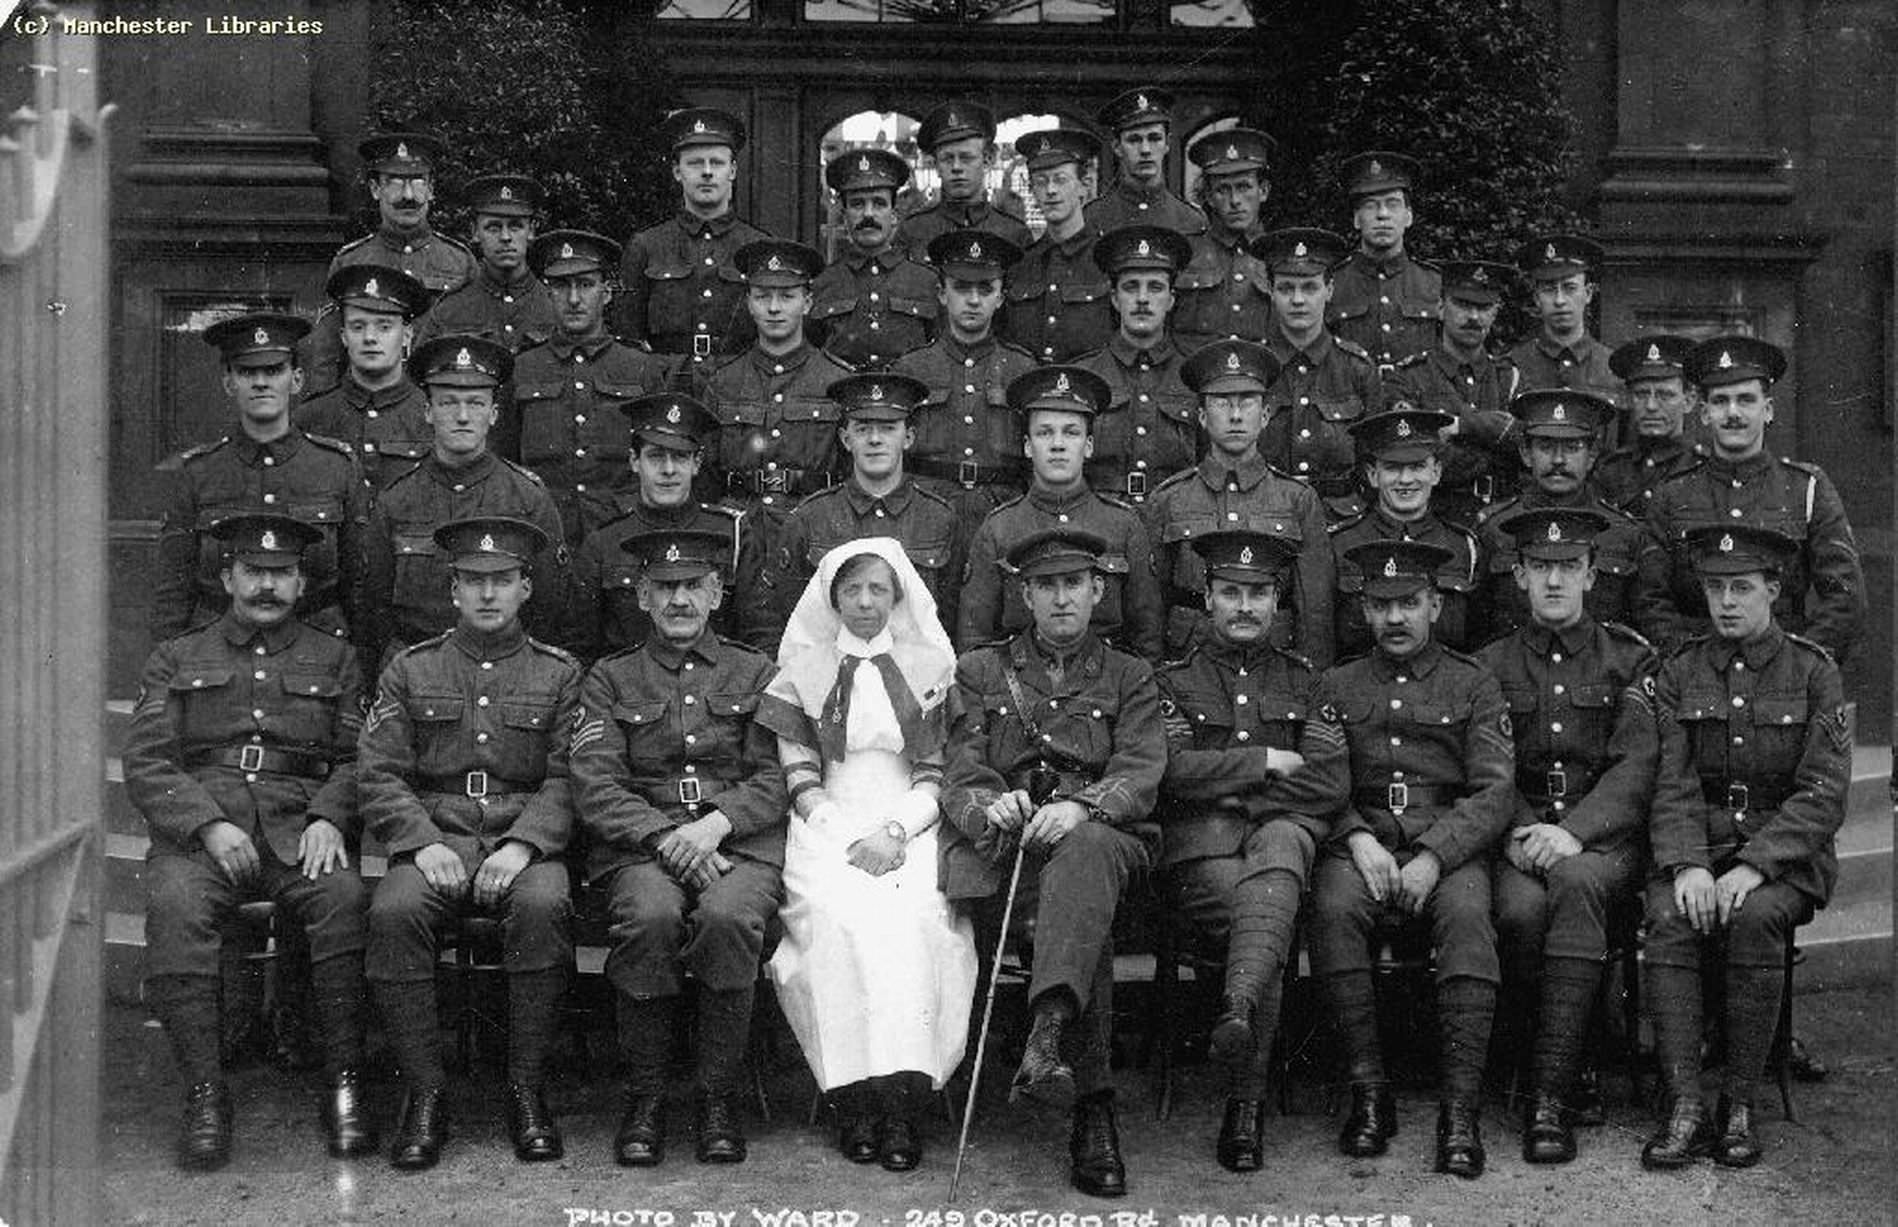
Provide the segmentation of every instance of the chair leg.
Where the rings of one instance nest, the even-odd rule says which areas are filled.
[[[1790,1123],[1798,1123],[1792,1096],[1790,1060],[1793,1031],[1793,1004],[1794,970],[1799,955],[1790,932],[1786,942],[1781,1005],[1775,1035],[1770,1051],[1772,1064],[1781,1100],[1785,1120]]]
[[[1150,1025],[1149,1029],[1150,1043],[1157,1048],[1156,1073],[1156,1120],[1167,1121],[1171,1114],[1175,1055],[1177,1048],[1177,1004],[1179,993],[1178,952],[1171,919],[1163,917],[1161,934],[1156,944],[1154,977],[1151,984],[1154,1000],[1149,1010]]]

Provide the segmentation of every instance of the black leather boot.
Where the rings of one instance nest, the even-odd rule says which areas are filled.
[[[179,1144],[179,1160],[182,1166],[196,1170],[211,1170],[221,1167],[228,1161],[231,1145],[233,1110],[229,1089],[221,1082],[201,1082],[188,1089]]]
[[[1571,1162],[1576,1156],[1576,1146],[1574,1133],[1568,1122],[1562,1098],[1547,1091],[1538,1091],[1534,1096],[1524,1119],[1522,1154],[1525,1161],[1534,1164],[1554,1164]]]
[[[1698,1099],[1679,1097],[1674,1102],[1668,1116],[1643,1147],[1641,1161],[1644,1167],[1656,1170],[1678,1169],[1689,1165],[1698,1157],[1708,1154],[1714,1141],[1702,1104]]]
[[[660,1094],[629,1094],[616,1134],[614,1144],[616,1161],[620,1166],[637,1167],[655,1166],[663,1161],[666,1141],[665,1100]]]
[[[1381,1155],[1386,1152],[1389,1140],[1398,1130],[1394,1099],[1388,1083],[1354,1083],[1351,1087],[1352,1103],[1339,1136],[1339,1149],[1347,1156],[1363,1158]]]
[[[1251,1061],[1255,1048],[1255,1031],[1256,1003],[1254,998],[1228,995],[1222,998],[1220,1014],[1213,1027],[1210,1038],[1211,1053],[1216,1060],[1228,1065],[1242,1065]]]
[[[1263,1163],[1262,1145],[1265,1111],[1264,1100],[1229,1098],[1226,1102],[1223,1120],[1216,1147],[1216,1157],[1221,1166],[1233,1172],[1242,1173],[1259,1171]]]
[[[1476,1102],[1458,1099],[1444,1102],[1440,1108],[1437,1132],[1436,1171],[1466,1179],[1475,1179],[1483,1173],[1486,1159],[1479,1123],[1480,1111]]]
[[[735,1095],[721,1092],[707,1092],[700,1098],[696,1158],[701,1163],[731,1164],[742,1163],[747,1156],[747,1144],[740,1122],[740,1115]]]
[[[1754,1166],[1760,1162],[1763,1152],[1755,1134],[1751,1120],[1752,1104],[1744,1102],[1728,1102],[1723,1100],[1717,1113],[1718,1137],[1713,1143],[1712,1156],[1715,1162],[1723,1166],[1741,1168]]]
[[[507,1122],[514,1151],[518,1159],[527,1162],[559,1160],[564,1154],[564,1144],[556,1119],[546,1103],[540,1087],[511,1082],[507,1087]]]
[[[320,1118],[329,1154],[339,1158],[354,1157],[374,1151],[378,1145],[378,1137],[368,1111],[360,1074],[355,1069],[343,1069],[331,1080],[320,1104]]]
[[[446,1137],[445,1091],[440,1087],[409,1090],[404,1098],[398,1129],[392,1145],[391,1161],[393,1166],[402,1170],[422,1170],[436,1166]]]
[[[1120,1151],[1112,1090],[1089,1095],[1074,1105],[1071,1141],[1071,1182],[1076,1189],[1093,1196],[1120,1197],[1126,1194],[1126,1173]]]
[[[1066,1107],[1075,1101],[1075,1079],[1073,1070],[1061,1055],[1061,1043],[1065,1026],[1063,1018],[1053,1011],[1043,1010],[1036,1013],[1021,1062],[1010,1088],[1010,1101],[1023,1097],[1057,1107]]]

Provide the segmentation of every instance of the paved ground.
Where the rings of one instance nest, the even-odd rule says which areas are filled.
[[[674,1153],[662,1168],[638,1174],[613,1167],[608,1153],[617,1110],[609,1077],[566,1076],[556,1092],[570,1156],[558,1165],[520,1166],[506,1150],[497,1106],[458,1083],[452,1139],[440,1169],[406,1177],[379,1159],[338,1164],[322,1154],[308,1098],[272,1069],[238,1073],[240,1138],[232,1165],[215,1175],[185,1175],[170,1163],[179,1089],[161,1034],[126,1007],[108,1015],[106,1222],[117,1224],[305,1224],[346,1222],[569,1224],[590,1221],[693,1227],[696,1212],[720,1215],[715,1227],[1097,1227],[1043,1215],[1103,1215],[1098,1227],[1202,1227],[1193,1215],[1209,1216],[1203,1227],[1280,1227],[1293,1215],[1384,1216],[1382,1223],[1596,1223],[1891,1223],[1898,1189],[1891,1123],[1894,1097],[1891,991],[1885,987],[1806,995],[1799,1002],[1799,1030],[1834,1068],[1828,1082],[1796,1088],[1800,1125],[1765,1112],[1766,1163],[1744,1173],[1703,1165],[1673,1175],[1643,1173],[1636,1154],[1650,1122],[1646,1113],[1611,1095],[1609,1125],[1582,1133],[1582,1157],[1565,1169],[1532,1168],[1519,1161],[1517,1129],[1499,1104],[1485,1114],[1492,1169],[1482,1180],[1467,1184],[1429,1171],[1433,1109],[1417,1088],[1404,1095],[1392,1154],[1357,1164],[1336,1155],[1325,1087],[1301,1081],[1291,1117],[1273,1119],[1265,1172],[1248,1177],[1229,1175],[1210,1161],[1217,1081],[1204,1065],[1186,1069],[1179,1105],[1169,1123],[1154,1121],[1148,1076],[1123,1070],[1123,1136],[1133,1191],[1122,1203],[1091,1202],[1065,1185],[1065,1123],[1014,1112],[999,1102],[982,1106],[964,1190],[953,1210],[944,1205],[955,1140],[947,1121],[934,1120],[924,1167],[902,1177],[849,1165],[834,1152],[825,1129],[804,1124],[810,1084],[791,1057],[770,1074],[774,1121],[753,1126],[751,1161],[738,1168],[706,1169],[691,1161],[685,1104],[675,1105]],[[386,1114],[392,1091],[383,1085],[375,1098]]]

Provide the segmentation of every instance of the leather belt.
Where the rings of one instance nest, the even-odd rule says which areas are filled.
[[[1517,771],[1517,788],[1527,801],[1539,805],[1581,797],[1592,788],[1599,778],[1593,769],[1585,767],[1551,769],[1543,772]]]
[[[1020,462],[984,463],[969,461],[954,462],[925,458],[918,458],[906,461],[906,469],[914,475],[955,482],[966,489],[982,485],[1024,485],[1028,476],[1028,466]]]
[[[1446,786],[1411,784],[1404,782],[1394,782],[1384,786],[1356,788],[1353,794],[1354,803],[1362,807],[1386,810],[1399,815],[1409,808],[1448,806],[1465,795],[1463,790]]]
[[[632,788],[647,802],[657,807],[684,806],[691,810],[704,803],[710,795],[734,782],[711,776],[700,776],[695,774],[674,779],[636,781]]]
[[[476,770],[460,775],[423,777],[419,785],[419,791],[466,796],[478,800],[489,796],[531,793],[539,789],[541,784],[510,780],[495,776],[484,770]]]
[[[835,483],[828,471],[796,468],[779,468],[726,473],[725,479],[728,492],[737,495],[761,496],[779,494],[789,497],[800,497],[826,488]]]
[[[1754,810],[1770,811],[1776,809],[1790,793],[1780,789],[1703,777],[1701,781],[1703,798],[1709,803],[1735,812]]]
[[[328,777],[332,769],[330,761],[313,755],[270,749],[258,743],[250,743],[240,746],[197,751],[188,756],[187,762],[190,767],[209,766],[231,767],[249,773],[263,772],[321,780]]]

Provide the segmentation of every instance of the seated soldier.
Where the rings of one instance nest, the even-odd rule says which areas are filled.
[[[388,849],[390,864],[371,901],[368,976],[405,1085],[401,1120],[392,1150],[393,1166],[410,1171],[435,1166],[446,1135],[445,1083],[435,985],[440,934],[452,918],[472,912],[498,918],[507,984],[507,1122],[516,1156],[526,1162],[561,1158],[562,1136],[543,1096],[544,1070],[556,1023],[556,1008],[573,961],[568,871],[561,859],[574,826],[565,744],[578,701],[581,668],[575,657],[527,636],[519,617],[533,587],[531,560],[548,544],[543,530],[525,521],[489,516],[449,522],[434,533],[450,567],[449,595],[459,616],[453,630],[398,653],[384,671],[361,736],[359,781],[364,824]]]
[[[1215,1150],[1218,1163],[1234,1172],[1257,1171],[1262,1165],[1266,1081],[1286,960],[1295,957],[1294,929],[1317,844],[1350,800],[1342,731],[1312,702],[1318,676],[1308,660],[1271,646],[1268,637],[1279,595],[1300,550],[1299,540],[1246,530],[1213,531],[1192,542],[1204,565],[1207,632],[1183,661],[1165,666],[1159,677],[1169,755],[1163,790],[1164,864],[1183,918],[1210,941],[1227,949],[1221,1012],[1212,1035],[1214,1054],[1229,1067],[1226,1109]]]
[[[1130,876],[1151,862],[1148,842],[1128,828],[1145,821],[1154,805],[1167,758],[1156,684],[1147,663],[1106,646],[1090,629],[1091,614],[1105,592],[1100,565],[1108,543],[1091,534],[1058,527],[1021,538],[1007,556],[1034,623],[1005,641],[970,650],[960,659],[941,809],[944,818],[943,889],[951,900],[984,900],[981,912],[990,935],[999,928],[1011,850],[1026,860],[1014,917],[1033,926],[1034,949],[1028,998],[1034,1021],[1011,1093],[1061,1105],[1074,1098],[1070,1176],[1077,1190],[1110,1198],[1126,1194],[1109,1067],[1113,1010],[1113,916]]]
[[[1477,662],[1439,644],[1432,633],[1444,607],[1436,579],[1448,561],[1445,550],[1420,541],[1365,542],[1354,550],[1350,561],[1366,578],[1359,607],[1377,642],[1372,653],[1332,668],[1320,680],[1320,709],[1341,721],[1348,742],[1354,803],[1336,825],[1316,872],[1310,922],[1310,957],[1323,999],[1342,1043],[1353,1100],[1338,1141],[1344,1154],[1362,1158],[1384,1153],[1398,1126],[1379,1036],[1370,942],[1379,931],[1426,922],[1435,966],[1440,1095],[1435,1170],[1468,1179],[1481,1175],[1486,1161],[1478,1117],[1499,977],[1490,888],[1490,858],[1511,814],[1514,767],[1509,712],[1496,679]]]
[[[1800,543],[1766,528],[1712,525],[1690,531],[1689,544],[1714,633],[1690,641],[1665,661],[1655,684],[1661,723],[1660,760],[1649,828],[1653,875],[1646,892],[1649,1003],[1668,1104],[1667,1115],[1641,1152],[1643,1167],[1679,1168],[1708,1153],[1723,1167],[1751,1167],[1763,1157],[1751,1116],[1755,1086],[1768,1058],[1781,1009],[1788,940],[1829,900],[1838,871],[1834,838],[1844,819],[1853,741],[1840,672],[1823,647],[1780,628],[1773,611]],[[1701,1067],[1703,976],[1723,973],[1724,991],[1712,997],[1726,1032],[1726,1060],[1719,1101],[1710,1129],[1704,1105]]]
[[[1550,507],[1512,513],[1496,526],[1511,539],[1515,581],[1529,598],[1530,623],[1483,648],[1477,658],[1496,674],[1512,710],[1518,806],[1492,882],[1503,975],[1503,1024],[1520,1039],[1533,1019],[1532,1099],[1525,1113],[1523,1156],[1530,1163],[1569,1162],[1576,1153],[1566,1100],[1575,1092],[1613,921],[1626,914],[1639,886],[1645,850],[1642,837],[1659,747],[1652,692],[1653,651],[1635,631],[1593,618],[1584,599],[1596,581],[1596,543],[1609,527],[1605,516],[1585,508]]]

